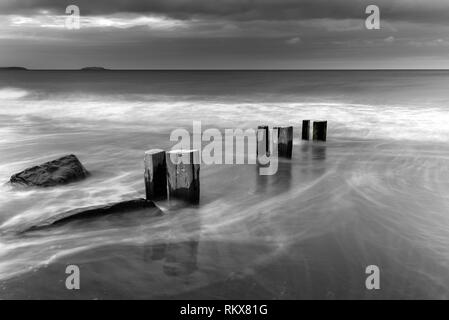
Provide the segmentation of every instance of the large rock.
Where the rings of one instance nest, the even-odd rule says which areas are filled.
[[[45,228],[61,226],[74,221],[94,219],[113,214],[125,214],[141,210],[155,216],[160,216],[164,214],[153,202],[142,198],[137,199],[95,206],[80,208],[67,211],[56,215],[48,219],[39,222],[32,226],[21,231],[21,233],[36,230],[45,229]]]
[[[68,155],[58,159],[33,167],[27,169],[10,177],[10,182],[13,184],[17,184],[29,186],[47,187],[66,184],[84,179],[90,174],[88,172],[75,155]]]

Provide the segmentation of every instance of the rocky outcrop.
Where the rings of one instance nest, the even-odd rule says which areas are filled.
[[[88,172],[75,155],[68,155],[58,159],[33,167],[27,169],[10,177],[10,183],[27,186],[48,187],[66,184],[84,179],[90,174]]]
[[[153,202],[140,198],[137,199],[113,203],[102,205],[79,208],[67,211],[40,222],[22,231],[20,233],[60,226],[74,221],[94,219],[113,214],[124,214],[140,210],[148,210],[149,213],[155,216],[160,216],[164,214],[162,212]]]

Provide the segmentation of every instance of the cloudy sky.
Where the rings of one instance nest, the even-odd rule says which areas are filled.
[[[124,69],[236,69],[337,69],[362,68],[449,68],[449,0],[145,0],[0,0],[0,66],[23,66],[42,69],[77,68],[85,66],[99,66]],[[365,29],[366,7],[371,4],[378,5],[381,13],[381,30],[369,30]],[[77,30],[67,30],[65,12],[67,5],[78,5],[81,13],[81,28]]]

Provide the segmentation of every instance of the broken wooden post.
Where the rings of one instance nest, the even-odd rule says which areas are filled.
[[[200,169],[199,156],[199,150],[173,150],[168,152],[167,151],[166,159],[167,167],[167,171],[168,193],[169,199],[179,199],[194,204],[199,203],[200,195],[200,188],[199,173]]]
[[[263,155],[269,156],[269,127],[267,126],[258,126],[257,135],[256,140],[257,138],[257,158],[258,160],[260,156],[265,156]]]
[[[313,140],[318,141],[326,141],[327,135],[327,121],[314,121],[313,126]]]
[[[277,129],[278,135],[278,157],[292,158],[293,138],[293,128],[294,127],[291,126],[287,127],[275,127],[274,129]],[[276,130],[274,130],[272,134],[275,134]]]
[[[302,140],[309,140],[310,138],[310,120],[303,120],[302,125]]]
[[[158,149],[154,149],[145,152],[144,162],[145,168],[144,176],[145,180],[146,200],[163,200],[167,198],[167,170],[165,156],[165,151]]]

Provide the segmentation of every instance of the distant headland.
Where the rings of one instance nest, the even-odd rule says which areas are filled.
[[[0,67],[0,70],[4,70],[19,71],[27,71],[28,69],[24,67],[19,67],[13,66],[11,67]]]
[[[80,69],[75,69],[69,70],[71,69],[63,70],[60,71],[78,71],[76,70],[83,71],[110,71],[110,69],[105,69],[107,68],[94,66],[92,67],[84,67]],[[24,67],[14,66],[11,66],[7,67],[0,67],[0,70],[15,71],[31,71],[35,69],[29,69]],[[43,70],[44,71],[50,71],[51,69],[47,70]],[[41,70],[37,70],[37,71],[41,71]]]
[[[82,71],[107,71],[108,69],[101,67],[85,67],[80,70]]]

